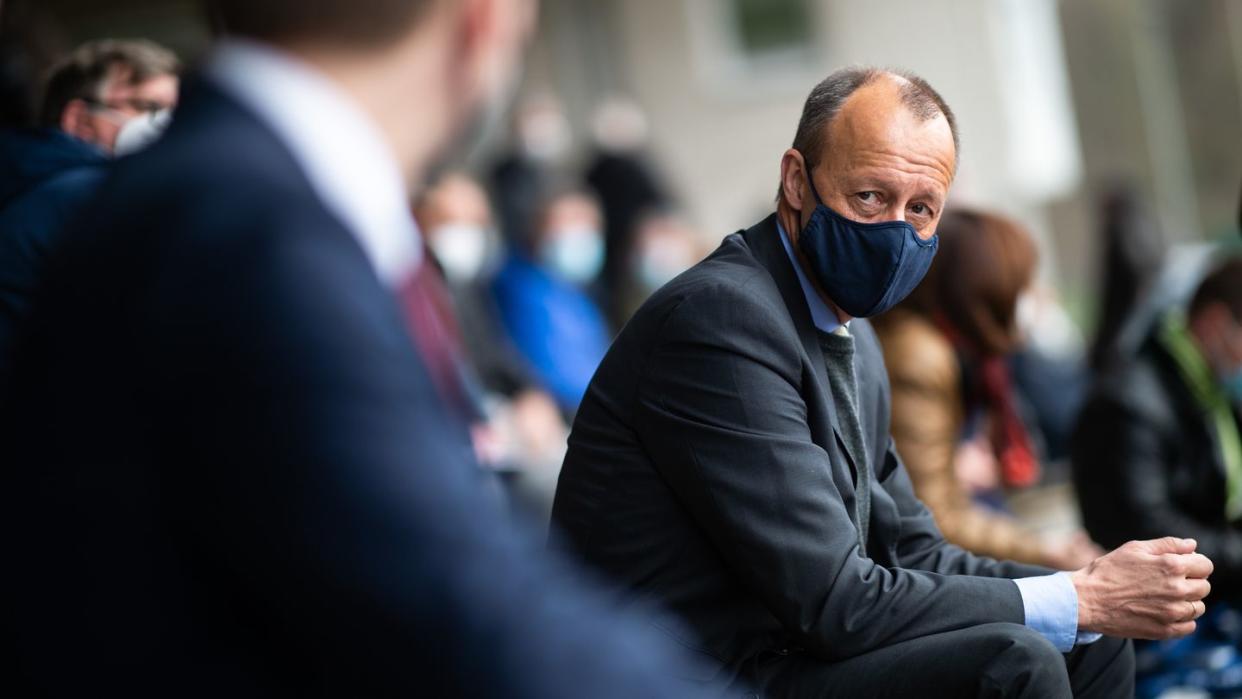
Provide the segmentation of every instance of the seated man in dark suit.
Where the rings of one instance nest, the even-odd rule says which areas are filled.
[[[444,343],[426,322],[405,323],[409,308],[426,308],[426,265],[408,207],[409,193],[485,102],[502,92],[530,20],[530,4],[513,0],[218,0],[215,12],[235,37],[210,54],[169,134],[150,150],[120,164],[52,260],[0,419],[5,567],[2,590],[5,631],[3,686],[6,696],[117,696],[684,697],[662,672],[678,655],[644,629],[647,621],[619,618],[595,595],[562,580],[564,571],[483,500],[464,425],[444,405]]]
[[[685,629],[667,632],[704,659],[695,676],[715,682],[742,680],[770,696],[1128,696],[1133,690],[1132,636],[1165,638],[1189,633],[1202,609],[1212,563],[1181,538],[1129,543],[1072,574],[976,557],[944,541],[927,510],[917,499],[889,436],[889,389],[875,335],[864,319],[896,304],[919,282],[936,248],[935,230],[957,165],[953,115],[938,95],[918,77],[852,68],[831,75],[810,93],[792,148],[782,155],[777,213],[746,231],[728,237],[714,254],[655,293],[619,335],[592,382],[575,421],[554,507],[554,521],[570,546],[639,600],[659,602],[681,615]]]
[[[1242,258],[1233,258],[1220,265],[1201,283],[1185,311],[1178,308],[1165,311],[1135,355],[1104,371],[1081,414],[1073,445],[1074,472],[1086,528],[1105,545],[1115,545],[1127,539],[1159,532],[1197,539],[1199,551],[1211,557],[1215,565],[1213,600],[1242,601],[1242,423],[1237,412],[1242,404]]]

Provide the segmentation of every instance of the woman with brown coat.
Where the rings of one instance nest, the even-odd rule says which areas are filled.
[[[977,554],[1064,569],[1076,569],[1102,552],[1082,533],[1060,542],[1047,541],[1004,513],[975,502],[975,493],[1026,488],[1038,483],[1040,467],[1028,433],[1018,413],[1006,359],[1020,342],[1016,320],[1018,299],[1032,282],[1038,257],[1034,242],[1016,223],[1001,217],[971,210],[947,214],[939,225],[940,250],[926,278],[904,303],[873,322],[883,347],[892,387],[892,433],[919,496],[930,509],[947,539]]]

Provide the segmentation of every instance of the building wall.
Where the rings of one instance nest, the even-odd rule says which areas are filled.
[[[1031,124],[1000,73],[1032,60],[1014,49],[1006,8],[1013,2],[898,0],[882,3],[811,0],[812,50],[793,59],[749,64],[729,48],[727,21],[717,0],[629,0],[605,4],[612,36],[606,61],[616,66],[609,81],[577,86],[576,92],[627,90],[648,112],[653,128],[653,152],[682,196],[690,217],[715,239],[752,222],[772,209],[781,155],[791,142],[804,98],[814,83],[838,67],[860,63],[908,68],[926,77],[945,97],[958,115],[963,147],[954,197],[958,201],[984,204],[1024,218],[1046,241],[1045,204],[1078,185],[1081,166],[1053,3],[1036,0],[1033,4],[1046,6],[1053,46],[1034,45],[1034,63],[1051,60],[1052,80],[1036,74],[1024,97],[1034,93],[1045,117],[1040,134],[1018,131]],[[569,46],[547,36],[531,81],[555,87],[557,80],[599,58],[594,42],[578,43],[584,52],[575,56]],[[545,23],[550,34],[575,30],[566,2],[545,3]],[[1037,138],[1043,148],[1032,151],[1030,141]],[[1031,164],[1032,154],[1051,157]]]

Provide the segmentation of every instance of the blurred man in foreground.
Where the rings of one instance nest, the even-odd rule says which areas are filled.
[[[716,252],[655,294],[622,331],[597,372],[576,417],[554,507],[554,518],[576,550],[638,598],[658,601],[684,616],[689,630],[668,632],[711,663],[686,673],[720,682],[742,679],[772,697],[875,696],[1130,696],[1135,666],[1128,636],[1165,638],[1189,633],[1202,610],[1212,564],[1186,539],[1131,542],[1072,574],[974,556],[945,541],[914,492],[889,436],[889,391],[880,350],[865,317],[880,313],[903,299],[925,274],[936,248],[935,232],[957,165],[953,114],[931,87],[917,77],[864,68],[836,72],[811,90],[791,149],[781,159],[777,212],[751,229],[727,237]]]
[[[11,363],[13,346],[50,253],[56,246],[62,229],[102,182],[110,156],[115,150],[120,132],[131,122],[147,119],[149,114],[171,109],[177,100],[179,62],[173,53],[151,42],[102,40],[84,44],[54,66],[45,87],[39,129],[0,130],[0,388]]]
[[[515,539],[507,523],[480,499],[465,426],[445,406],[446,340],[434,323],[405,323],[408,308],[426,305],[427,264],[408,207],[409,193],[508,80],[531,20],[532,5],[512,0],[219,0],[213,8],[234,38],[216,49],[190,88],[172,130],[155,148],[119,164],[96,203],[57,255],[36,308],[2,424],[6,570],[3,588],[8,696],[436,696],[577,697],[686,696],[657,678],[674,653],[551,574],[556,565]]]
[[[1132,537],[1152,536],[1156,532],[1196,538],[1199,550],[1215,562],[1213,599],[1242,602],[1242,428],[1237,411],[1242,404],[1242,259],[1234,258],[1218,266],[1200,285],[1187,309],[1167,310],[1134,357],[1106,372],[1095,387],[1079,421],[1074,443],[1073,466],[1086,526],[1104,545],[1116,545]]]

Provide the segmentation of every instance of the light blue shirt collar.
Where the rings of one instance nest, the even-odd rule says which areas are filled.
[[[825,333],[831,333],[837,330],[842,324],[837,316],[818,293],[806,275],[792,248],[789,237],[778,219],[777,225],[781,241],[788,257],[796,273],[810,311],[813,323],[817,329]]]

